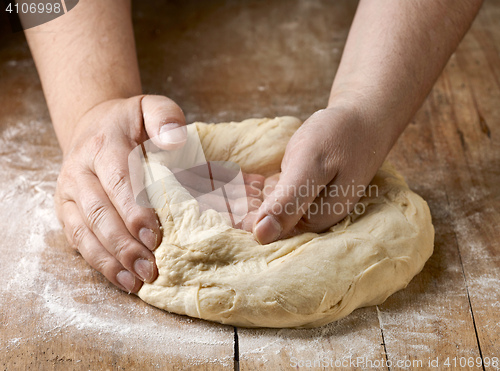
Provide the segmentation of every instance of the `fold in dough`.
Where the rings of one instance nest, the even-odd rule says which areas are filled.
[[[155,253],[160,276],[151,284],[144,284],[139,293],[141,299],[159,308],[176,313],[237,326],[252,327],[315,327],[340,319],[359,307],[380,304],[391,294],[405,287],[422,268],[433,252],[434,230],[428,205],[422,198],[410,190],[401,176],[389,164],[384,164],[370,183],[378,186],[378,196],[364,197],[361,201],[366,207],[365,214],[349,216],[322,234],[309,233],[261,246],[249,232],[231,228],[213,209],[200,214],[196,200],[192,199],[172,214],[167,200],[186,196],[184,189],[173,180],[147,192],[150,199],[162,200],[163,207],[155,209],[163,227],[163,241]],[[245,172],[267,174],[278,172],[287,142],[301,123],[294,117],[280,117],[273,119],[251,119],[238,123],[205,124],[195,122],[207,160],[212,161],[224,160],[237,162]],[[168,172],[164,166],[154,164],[155,179],[162,178],[162,172]],[[179,242],[180,235],[189,235],[193,243],[183,247]],[[161,154],[148,154],[151,161],[161,162]],[[183,221],[174,226],[173,219]]]

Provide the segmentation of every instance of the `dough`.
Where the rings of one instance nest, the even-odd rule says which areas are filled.
[[[433,251],[434,231],[428,206],[422,198],[410,190],[401,176],[389,164],[384,164],[374,178],[371,184],[378,186],[378,196],[364,197],[361,201],[366,207],[365,213],[358,215],[353,214],[321,234],[309,233],[261,246],[249,232],[228,227],[226,220],[214,210],[199,211],[197,203],[177,181],[164,177],[170,172],[161,164],[161,153],[148,156],[154,164],[153,171],[157,179],[165,178],[156,189],[148,189],[148,197],[159,205],[156,211],[163,227],[163,242],[155,252],[160,277],[151,284],[144,284],[139,293],[140,299],[167,311],[236,326],[253,327],[315,327],[340,319],[359,307],[380,304],[391,294],[405,287],[422,268]],[[292,117],[280,117],[273,119],[251,119],[238,123],[205,124],[195,122],[207,160],[212,161],[229,160],[238,163],[244,172],[267,174],[278,172],[287,142],[302,122]],[[191,236],[190,245],[178,244],[182,235]],[[175,208],[174,216],[169,204],[184,200],[182,208]]]

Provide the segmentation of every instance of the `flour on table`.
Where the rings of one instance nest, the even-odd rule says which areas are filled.
[[[3,282],[0,288],[0,302],[5,306],[2,315],[2,323],[9,332],[2,330],[0,338],[0,349],[3,361],[20,349],[37,349],[46,353],[45,357],[68,356],[68,349],[93,349],[92,354],[127,356],[133,355],[138,362],[162,366],[165,360],[179,358],[186,367],[210,363],[229,366],[233,366],[234,331],[232,327],[216,325],[180,316],[170,316],[144,303],[134,295],[127,295],[112,285],[67,246],[63,232],[55,214],[53,196],[60,167],[61,159],[54,134],[51,147],[38,146],[36,142],[18,146],[20,138],[25,138],[27,131],[37,133],[33,140],[38,140],[50,126],[34,121],[11,126],[0,135],[0,143],[7,154],[3,157],[12,160],[2,163],[3,167],[11,166],[0,181],[0,229],[2,236],[0,270]],[[51,354],[62,341],[67,342],[66,354]],[[75,358],[72,362],[89,362],[93,359],[80,352],[81,359]],[[46,157],[40,156],[40,151],[44,151]],[[76,350],[74,357],[80,356]]]

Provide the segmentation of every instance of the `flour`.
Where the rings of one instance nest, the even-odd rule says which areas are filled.
[[[8,274],[6,285],[0,292],[0,296],[12,295],[12,299],[25,300],[30,295],[38,318],[37,325],[32,331],[37,341],[49,342],[60,334],[68,332],[78,334],[72,340],[77,344],[82,335],[95,340],[95,350],[104,350],[119,354],[130,354],[130,349],[136,349],[141,356],[154,355],[158,357],[169,355],[176,355],[194,364],[210,362],[227,365],[233,363],[232,354],[226,357],[218,358],[214,356],[214,349],[219,346],[232,350],[233,332],[232,328],[203,325],[196,321],[184,318],[167,321],[158,321],[159,317],[173,317],[168,314],[145,305],[133,296],[129,296],[103,283],[92,283],[80,278],[93,274],[90,267],[76,268],[71,263],[58,265],[61,260],[70,260],[81,267],[81,256],[71,256],[70,252],[50,251],[51,247],[45,242],[47,233],[62,234],[50,204],[46,208],[40,207],[34,208],[30,219],[31,229],[27,243],[19,245],[17,252],[20,258]],[[10,326],[22,326],[32,320],[33,313],[29,311],[19,311],[12,317],[7,319]],[[7,350],[20,346],[23,342],[31,339],[17,337],[12,339],[8,339],[6,344],[0,343],[0,350]],[[61,282],[56,271],[63,271],[65,280]],[[69,255],[70,259],[60,259],[63,254]],[[119,300],[109,300],[110,296]],[[37,203],[42,203],[39,196]],[[120,341],[120,347],[115,346]]]
[[[382,349],[380,345],[381,341],[380,334],[362,324],[374,319],[373,308],[364,308],[356,311],[347,317],[319,328],[306,330],[300,329],[259,329],[255,330],[245,329],[238,329],[239,338],[240,360],[248,360],[265,363],[274,359],[279,355],[283,359],[287,360],[293,357],[305,359],[328,359],[339,360],[353,358],[361,356],[371,359],[376,359],[380,357]],[[333,347],[326,345],[330,340],[336,342]]]
[[[24,345],[36,343],[38,347],[48,347],[63,337],[71,341],[70,347],[91,346],[96,353],[133,356],[140,362],[178,358],[186,365],[213,363],[228,366],[233,364],[233,351],[234,331],[232,327],[220,326],[169,314],[149,306],[133,295],[128,295],[115,288],[85,263],[82,258],[68,247],[63,233],[55,214],[53,197],[61,160],[54,138],[50,140],[52,146],[38,145],[36,137],[32,143],[25,143],[22,150],[16,151],[16,143],[30,131],[37,132],[44,137],[47,130],[41,122],[32,121],[24,124],[18,123],[1,133],[0,139],[4,159],[11,159],[1,164],[8,176],[0,180],[0,234],[3,241],[0,247],[0,273],[3,283],[0,288],[0,301],[6,305],[2,320],[9,329],[7,337],[3,332],[0,338],[0,350],[8,358],[9,352]],[[45,157],[36,156],[40,149],[54,155]]]

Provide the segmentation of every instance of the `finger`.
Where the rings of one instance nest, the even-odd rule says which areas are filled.
[[[112,255],[129,271],[135,273],[137,277],[146,282],[151,282],[156,278],[157,274],[154,257],[152,253],[140,243],[130,234],[123,221],[106,194],[97,178],[93,174],[89,173],[81,178],[78,184],[78,196],[75,200],[85,223],[98,239],[107,251]]]
[[[199,177],[216,181],[219,186],[217,188],[226,183],[231,182],[236,178],[240,171],[240,167],[236,165],[234,167],[231,162],[215,161],[216,162],[211,161],[204,164],[192,167],[188,169],[171,169],[176,174],[185,171],[198,175]],[[263,175],[247,173],[242,172],[243,179],[243,183],[254,187],[258,189],[262,189],[265,179]]]
[[[326,128],[322,128],[322,121],[318,122],[314,114],[297,131],[292,137],[286,148],[282,166],[282,171],[273,191],[265,198],[256,218],[256,224],[253,229],[255,236],[260,243],[265,244],[272,242],[289,233],[303,216],[322,188],[332,180],[336,174],[329,155],[333,152],[323,133]]]
[[[200,175],[199,169],[195,172],[194,172],[189,169],[185,170],[173,171],[178,182],[185,188],[190,191],[191,195],[196,198],[204,194],[210,193],[216,190],[222,189],[226,196],[230,199],[235,199],[243,197],[253,197],[262,198],[262,191],[258,188],[252,185],[241,183],[242,184],[234,183],[228,183],[220,181],[216,179],[206,178]],[[258,183],[257,179],[254,183]]]
[[[179,106],[173,101],[167,97],[155,95],[145,95],[141,101],[141,105],[145,128],[149,136],[155,145],[164,150],[174,150],[182,147],[185,143],[187,139],[186,122],[183,112]]]
[[[236,163],[227,161],[211,161],[199,166],[191,168],[190,170],[203,177],[217,180],[222,183],[230,182],[237,177],[240,172],[240,167]]]
[[[127,143],[118,143],[118,148],[108,148],[110,158],[114,161],[95,161],[92,165],[92,169],[95,173],[101,184],[99,188],[103,188],[107,198],[111,201],[112,205],[125,225],[130,234],[150,250],[154,251],[161,241],[162,235],[157,217],[154,211],[151,207],[142,207],[135,198],[132,188],[132,184],[141,182],[145,174],[139,159],[130,160],[138,156],[133,156],[135,150],[127,157]],[[146,196],[144,191],[142,196]]]
[[[231,212],[241,217],[243,217],[248,213],[255,210],[258,210],[262,203],[261,199],[254,197],[243,197],[245,198],[240,198],[235,201],[231,203]]]
[[[199,204],[203,205],[203,210],[212,209],[218,212],[228,212],[229,204],[229,200],[220,195],[213,193],[200,194],[196,191],[191,190],[187,189],[190,193],[196,200]]]
[[[200,205],[200,210],[214,209],[219,212],[225,212],[229,211],[243,217],[249,210],[255,210],[262,204],[262,200],[258,197],[254,196],[245,196],[233,199],[223,195],[222,192],[218,193],[210,193],[202,194],[185,186],[186,189],[196,200]]]
[[[258,208],[254,210],[249,212],[242,220],[237,226],[237,228],[250,232],[252,232],[256,219],[258,211]]]
[[[238,171],[230,173],[230,169],[225,169],[219,165],[215,165],[213,163],[208,162],[203,164],[186,169],[172,169],[175,176],[181,185],[185,185],[198,190],[201,192],[210,192],[223,186],[234,179],[238,175]]]
[[[208,175],[208,168],[205,164],[200,166],[197,166],[195,170],[189,169],[174,169],[173,173],[176,179],[184,188],[188,188],[195,191],[200,194],[203,194],[212,192],[216,189],[220,188],[224,184],[216,180],[215,180]],[[203,167],[206,170],[207,174],[206,176],[202,175],[202,171],[198,168]]]
[[[203,176],[209,175],[211,178],[220,182],[223,184],[228,183],[234,183],[235,178],[239,175],[240,169],[238,165],[231,162],[223,161],[211,161],[207,163],[209,166],[209,172],[202,172]],[[265,177],[261,175],[241,172],[243,178],[243,182],[245,185],[249,185],[257,189],[262,189]],[[235,182],[238,183],[239,179]]]
[[[263,176],[259,174],[243,173],[243,175],[244,183],[250,185],[255,188],[262,190],[264,186],[264,183],[266,178]]]
[[[307,211],[303,216],[294,229],[293,234],[308,232],[322,232],[339,222],[349,214],[353,213],[357,215],[364,213],[365,207],[363,203],[359,202],[360,198],[366,195],[378,194],[378,190],[377,186],[365,188],[360,179],[350,179],[340,175],[335,178],[320,194],[309,207]]]
[[[265,179],[264,184],[262,190],[264,199],[266,197],[267,197],[271,194],[279,180],[280,174],[281,173],[277,173]]]
[[[126,269],[104,248],[96,237],[83,221],[79,210],[75,203],[70,200],[58,205],[59,212],[64,222],[64,231],[68,240],[80,253],[87,262],[95,269],[101,273],[111,282],[118,287],[127,292],[132,292],[136,293],[142,285],[142,282]]]
[[[246,217],[246,215],[250,212],[258,209],[262,203],[262,201],[258,199],[254,198],[241,198],[230,203],[230,205],[226,204],[226,208],[222,210],[217,210],[219,213],[231,215],[236,221],[237,223]]]

